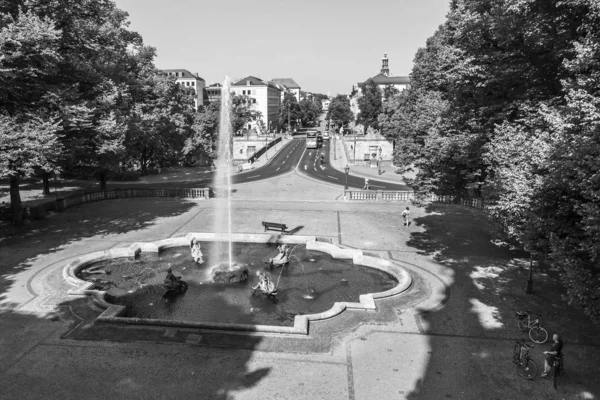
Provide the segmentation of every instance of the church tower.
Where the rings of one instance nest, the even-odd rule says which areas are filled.
[[[386,76],[389,76],[390,74],[388,63],[388,60],[387,53],[384,53],[384,56],[382,60],[382,67],[380,73]]]

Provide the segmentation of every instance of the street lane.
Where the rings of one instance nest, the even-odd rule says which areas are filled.
[[[232,177],[232,183],[246,183],[275,177],[293,171],[301,157],[305,147],[305,139],[301,138],[295,138],[290,141],[281,149],[269,163],[257,169],[252,170],[239,173],[235,173]]]
[[[298,171],[313,178],[342,186],[346,184],[346,177],[345,173],[330,166],[330,145],[331,140],[324,140],[322,149],[307,149],[298,167]],[[369,178],[370,190],[389,190],[402,191],[411,190],[407,185],[387,182]],[[348,188],[363,189],[365,180],[361,177],[353,176],[351,168],[347,180]],[[320,155],[325,154],[325,162],[321,164]]]

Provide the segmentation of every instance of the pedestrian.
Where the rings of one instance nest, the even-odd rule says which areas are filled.
[[[553,337],[554,344],[552,346],[550,351],[545,351],[544,354],[546,356],[545,361],[544,367],[544,371],[540,376],[544,378],[547,378],[550,371],[555,360],[555,357],[560,357],[563,346],[563,343],[558,334],[554,334]]]
[[[402,215],[403,221],[403,226],[409,226],[409,224],[410,224],[408,219],[410,212],[409,207],[406,207],[405,211],[404,209],[403,211],[401,215]]]
[[[365,181],[364,185],[363,190],[369,190],[369,179],[367,178],[365,178]]]

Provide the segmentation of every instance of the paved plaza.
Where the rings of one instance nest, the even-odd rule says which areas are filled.
[[[119,199],[77,206],[17,229],[3,224],[0,247],[0,398],[5,399],[359,399],[596,399],[600,397],[598,329],[561,300],[556,275],[535,273],[535,296],[523,294],[528,268],[528,256],[491,244],[491,224],[481,211],[455,206],[432,205],[422,208],[411,206],[413,224],[403,228],[400,213],[407,204],[345,203],[340,187],[316,182],[294,172],[274,179],[234,186],[232,201],[234,233],[263,233],[262,220],[285,223],[294,234],[324,237],[336,244],[363,250],[367,254],[398,261],[413,276],[413,285],[405,294],[377,301],[377,311],[348,310],[331,319],[310,324],[309,335],[250,334],[155,327],[98,326],[93,319],[101,312],[84,297],[66,294],[71,287],[62,277],[62,267],[82,254],[199,232],[211,232],[216,201],[175,199]],[[548,332],[564,334],[567,375],[554,390],[551,381],[539,378],[528,382],[517,375],[511,361],[514,339],[526,337],[516,327],[514,311],[528,309],[543,313]],[[551,346],[547,343],[534,348],[534,360],[542,367],[542,352]]]

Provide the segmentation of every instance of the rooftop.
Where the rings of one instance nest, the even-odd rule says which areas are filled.
[[[185,69],[161,69],[162,72],[171,75],[169,74],[177,73],[177,78],[188,79],[195,79],[204,81],[205,80],[198,76],[198,73],[194,74]]]
[[[381,74],[379,74],[371,78],[374,82],[381,85],[382,84],[410,84],[410,77],[406,76],[388,76]],[[366,82],[366,81],[362,83],[363,86]]]
[[[232,86],[266,86],[274,88],[280,90],[274,83],[266,82],[256,77],[252,76],[248,76],[248,77],[242,79],[232,84]]]
[[[284,85],[285,86],[289,89],[300,89],[301,87],[291,78],[273,78],[275,79],[271,79],[271,82]]]

